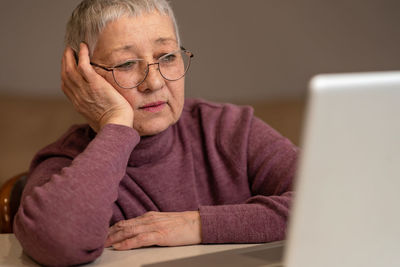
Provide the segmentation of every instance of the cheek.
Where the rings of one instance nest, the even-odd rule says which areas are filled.
[[[170,88],[170,92],[172,96],[172,104],[171,102],[172,116],[175,123],[179,118],[182,112],[184,104],[184,80],[180,81],[176,81]]]
[[[175,103],[179,105],[183,105],[184,97],[184,81],[183,79],[178,81],[173,82],[169,85],[170,91],[171,94],[174,100]]]

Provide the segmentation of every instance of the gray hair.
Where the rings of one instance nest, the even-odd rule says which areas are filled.
[[[171,7],[167,0],[83,0],[74,10],[67,25],[65,39],[65,45],[71,47],[75,52],[79,52],[79,46],[81,42],[85,42],[89,48],[90,54],[92,54],[95,48],[99,34],[105,28],[107,24],[124,16],[138,16],[144,13],[150,13],[156,11],[163,15],[166,15],[170,17],[173,23],[178,44],[180,45],[180,38],[177,23]]]

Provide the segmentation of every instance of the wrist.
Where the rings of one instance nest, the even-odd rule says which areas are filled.
[[[105,125],[110,124],[115,124],[125,126],[132,128],[133,128],[133,112],[131,115],[129,112],[125,112],[121,114],[112,114],[112,116],[104,116],[100,121],[100,129],[102,129]]]
[[[133,128],[133,119],[114,118],[116,119],[111,119],[106,121],[105,123],[101,125],[101,128],[108,124],[113,124],[125,126],[132,128]]]
[[[188,211],[187,214],[191,223],[192,229],[192,233],[194,233],[194,237],[193,244],[198,244],[202,243],[201,224],[201,220],[199,211]]]

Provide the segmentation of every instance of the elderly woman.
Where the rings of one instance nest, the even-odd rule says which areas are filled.
[[[201,100],[184,99],[184,79],[193,54],[181,46],[174,15],[166,0],[84,0],[74,11],[67,27],[66,46],[62,61],[62,90],[76,108],[87,120],[87,125],[74,126],[57,141],[40,151],[33,160],[28,180],[14,224],[15,234],[28,254],[40,263],[47,265],[69,265],[90,262],[100,256],[104,247],[112,246],[116,251],[155,245],[172,246],[195,244],[268,242],[283,239],[287,222],[297,150],[290,142],[254,116],[251,108],[212,103]]]

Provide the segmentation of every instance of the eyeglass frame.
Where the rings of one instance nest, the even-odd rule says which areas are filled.
[[[140,86],[146,79],[149,73],[151,64],[152,65],[158,65],[157,69],[162,77],[166,80],[171,81],[176,81],[184,77],[189,69],[191,63],[191,59],[195,56],[194,55],[193,53],[187,50],[182,46],[181,45],[180,50],[175,51],[162,56],[162,57],[180,51],[178,52],[183,52],[188,53],[189,57],[189,60],[188,65],[185,71],[182,76],[176,79],[169,79],[165,77],[162,73],[160,69],[160,62],[147,63],[146,70],[144,77],[138,84],[132,87],[124,87],[120,85],[117,81],[115,77],[114,70],[117,69],[117,66],[111,67],[106,67],[93,62],[90,62],[91,65],[102,69],[109,72],[111,71],[113,76],[113,78],[117,85],[124,89],[132,89]]]

